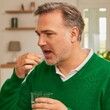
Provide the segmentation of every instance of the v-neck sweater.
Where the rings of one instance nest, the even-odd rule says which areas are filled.
[[[107,61],[101,58],[94,53],[87,63],[72,77],[64,82],[63,82],[58,74],[56,74],[55,67],[56,66],[50,66],[43,62],[37,66],[35,68],[28,76],[25,80],[26,81],[22,81],[25,79],[20,79],[13,73],[12,77],[6,81],[1,90],[0,95],[0,110],[32,110],[31,105],[31,98],[30,93],[33,91],[46,91],[51,92],[54,94],[50,97],[52,98],[60,101],[72,110],[110,110],[110,62]]]

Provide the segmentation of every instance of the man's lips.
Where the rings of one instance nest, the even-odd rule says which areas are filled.
[[[43,50],[43,53],[45,57],[51,57],[52,51],[50,50]]]
[[[44,54],[48,54],[52,52],[50,51],[43,51]]]

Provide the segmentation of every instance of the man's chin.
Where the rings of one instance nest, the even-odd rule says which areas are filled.
[[[45,59],[46,64],[49,65],[56,65],[56,62],[53,61],[49,59]]]

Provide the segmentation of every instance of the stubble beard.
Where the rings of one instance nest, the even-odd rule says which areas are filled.
[[[67,58],[68,60],[68,54],[63,54],[65,53],[61,54],[57,56],[54,56],[56,57],[49,59],[51,58],[47,58],[47,60],[45,57],[45,61],[47,65],[52,65],[50,66],[54,65],[58,65],[57,66],[63,63],[63,61],[64,63]]]
[[[58,60],[54,58],[55,59],[46,59],[45,57],[45,60],[46,64],[52,66],[52,65],[56,65],[58,62]]]

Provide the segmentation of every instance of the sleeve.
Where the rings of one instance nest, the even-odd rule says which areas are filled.
[[[105,85],[104,94],[102,98],[101,109],[102,110],[110,110],[110,77]]]
[[[31,102],[28,100],[30,100],[30,96],[29,92],[30,94],[29,90],[30,91],[29,87],[27,87],[26,80],[24,83],[24,79],[21,79],[17,77],[15,73],[14,72],[10,79],[7,80],[2,87],[0,93],[0,110],[31,110]]]

